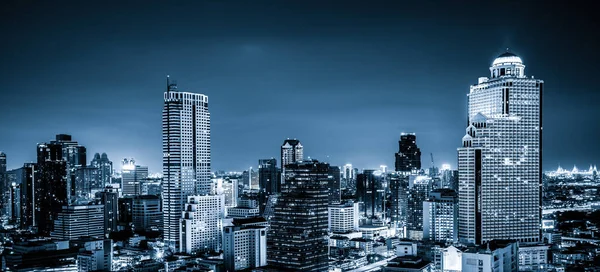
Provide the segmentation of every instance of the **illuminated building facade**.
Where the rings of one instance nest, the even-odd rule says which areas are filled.
[[[212,190],[211,174],[210,123],[210,114],[208,110],[208,99],[207,95],[179,91],[176,84],[171,84],[167,78],[167,90],[164,94],[164,104],[162,116],[163,154],[163,182],[162,193],[164,217],[164,237],[166,244],[174,250],[178,250],[180,236],[179,229],[181,214],[188,196],[193,194],[206,195],[210,194]]]
[[[201,252],[217,251],[221,250],[223,221],[224,215],[224,195],[204,195],[202,196],[189,196],[183,212],[181,212],[181,226],[180,230],[181,236],[181,243],[180,252],[184,252],[189,254]]]
[[[491,78],[483,77],[479,79],[478,84],[471,86],[468,96],[468,127],[462,141],[462,147],[458,148],[459,194],[459,239],[465,243],[481,244],[496,239],[514,239],[520,242],[538,242],[540,238],[542,166],[542,108],[543,80],[525,77],[525,66],[520,57],[507,52],[497,57],[490,68]]]

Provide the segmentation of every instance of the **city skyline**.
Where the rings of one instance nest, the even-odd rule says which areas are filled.
[[[166,74],[171,74],[182,90],[211,96],[213,170],[239,170],[255,167],[258,158],[278,158],[280,139],[297,138],[306,146],[305,156],[340,165],[351,163],[359,168],[377,168],[382,164],[393,166],[393,151],[402,132],[415,132],[425,158],[433,152],[437,166],[447,162],[456,168],[456,142],[464,133],[466,94],[492,60],[508,46],[528,64],[536,78],[544,78],[549,83],[545,95],[544,170],[575,165],[581,168],[598,163],[600,150],[592,144],[599,133],[596,125],[582,127],[570,121],[575,118],[593,124],[599,110],[592,106],[600,94],[593,92],[594,64],[598,57],[593,50],[595,41],[584,35],[594,24],[583,24],[586,14],[576,20],[559,12],[561,7],[548,5],[540,8],[539,22],[530,22],[524,16],[537,6],[525,3],[520,10],[510,3],[489,12],[496,15],[512,10],[514,17],[508,22],[492,22],[481,12],[486,6],[477,5],[464,10],[448,7],[453,12],[473,15],[465,20],[433,10],[408,5],[402,7],[388,2],[363,8],[353,1],[342,7],[332,4],[317,6],[314,1],[303,4],[280,4],[225,7],[218,3],[159,5],[148,5],[144,13],[130,18],[101,6],[97,8],[112,15],[114,22],[104,22],[101,13],[76,4],[63,8],[9,4],[4,11],[30,11],[19,18],[10,13],[3,17],[1,28],[15,38],[1,54],[5,61],[1,72],[5,84],[0,105],[9,115],[2,115],[1,123],[8,133],[0,135],[0,150],[6,153],[8,169],[20,168],[24,162],[35,161],[35,144],[47,141],[58,133],[70,134],[88,148],[90,154],[106,152],[114,161],[131,156],[154,172],[160,172],[160,111],[156,111]],[[187,10],[201,9],[208,16],[212,10],[253,20],[247,28],[239,21],[221,22],[213,15],[198,19]],[[148,22],[162,7],[179,14],[181,19],[161,26]],[[94,38],[72,23],[86,18],[107,24],[87,25],[99,34]],[[539,32],[530,31],[551,20],[565,27]],[[351,125],[378,127],[376,134],[359,131]],[[309,18],[293,8],[322,10]],[[246,145],[234,139],[243,134],[253,145]],[[425,22],[417,19],[428,11],[434,19]],[[54,20],[66,13],[76,14],[62,22]],[[283,106],[293,98],[300,108]],[[40,116],[69,121],[44,122]],[[317,120],[298,127],[292,125],[303,120]],[[25,35],[45,30],[49,35]],[[25,67],[36,67],[35,73],[23,71]],[[570,146],[562,144],[565,138],[572,139]],[[285,29],[272,26],[280,20]],[[346,17],[360,13],[364,14],[351,20]],[[484,22],[489,24],[478,28],[472,25]],[[429,167],[429,159],[423,159],[423,167]],[[554,36],[566,37],[555,42]],[[62,23],[69,23],[70,33]],[[112,27],[122,27],[113,34]],[[131,51],[140,45],[140,52]],[[124,5],[125,10],[136,7]],[[22,29],[13,28],[17,23]]]

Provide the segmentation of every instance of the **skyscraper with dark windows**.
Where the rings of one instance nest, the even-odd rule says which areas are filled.
[[[107,187],[101,194],[101,203],[104,207],[104,226],[105,234],[108,235],[112,232],[116,232],[118,224],[118,216],[119,204],[118,206],[119,191],[117,188]]]
[[[90,165],[91,166],[97,169],[97,177],[93,180],[98,183],[91,184],[91,190],[98,189],[103,189],[106,185],[110,184],[113,172],[113,164],[108,158],[107,154],[105,153],[100,154],[96,153]]]
[[[400,138],[399,145],[399,151],[395,155],[395,170],[402,172],[409,172],[421,169],[421,152],[416,143],[416,135],[413,133],[402,133]]]
[[[7,213],[6,212],[6,206],[9,205],[8,201],[9,197],[8,193],[9,184],[8,184],[6,175],[7,173],[7,157],[5,153],[4,152],[0,152],[0,205],[0,212],[3,214]]]
[[[521,243],[538,242],[540,238],[542,167],[542,99],[544,82],[539,79],[525,77],[525,66],[521,58],[511,52],[505,52],[495,59],[490,68],[490,77],[480,77],[477,84],[471,86],[468,96],[468,126],[462,141],[462,147],[458,148],[459,194],[459,240],[464,243],[483,244],[495,239],[514,239]]]
[[[287,164],[290,164],[299,161],[303,161],[303,147],[299,140],[295,139],[286,139],[281,147],[281,168],[283,173]]]
[[[268,265],[278,271],[327,271],[328,267],[328,201],[329,165],[314,160],[296,162],[287,165],[285,177],[281,193],[275,206],[274,214],[270,220],[271,224],[270,230],[267,236],[267,257]]]
[[[148,167],[144,166],[136,165],[134,159],[124,159],[122,162],[122,174],[121,178],[122,186],[121,185],[123,195],[133,195],[135,196],[142,195],[142,186],[143,182],[147,180],[148,176]]]
[[[167,77],[167,89],[164,94],[164,103],[162,115],[163,155],[163,185],[162,192],[164,219],[164,238],[167,245],[175,251],[180,250],[180,219],[187,197],[194,194],[205,195],[211,194],[213,188],[211,179],[210,116],[208,109],[208,96],[201,94],[179,91],[176,84],[170,82]]]
[[[427,199],[429,192],[433,190],[433,181],[430,177],[420,175],[416,176],[409,176],[409,183],[407,205],[407,220],[406,225],[407,233],[409,238],[419,240],[423,238],[423,202]]]
[[[258,171],[259,181],[259,191],[260,213],[262,214],[266,206],[267,200],[269,196],[279,193],[281,188],[281,172],[277,165],[276,159],[272,158],[270,159],[263,159],[259,160],[259,167]]]
[[[16,179],[17,177],[17,182],[20,186],[20,217],[19,224],[20,228],[25,229],[32,227],[34,224],[33,220],[34,216],[34,211],[33,209],[35,205],[34,201],[35,199],[34,181],[35,181],[37,177],[36,172],[38,171],[36,163],[25,163],[22,167],[18,169]]]
[[[330,166],[329,177],[329,203],[332,204],[336,204],[341,203],[341,172],[340,167],[336,166]]]
[[[372,170],[364,170],[364,172],[357,175],[357,201],[363,203],[363,207],[361,207],[361,212],[363,212],[364,216],[368,218],[381,218],[381,216],[384,212],[385,208],[385,199],[384,176],[380,171]]]
[[[67,163],[64,159],[63,154],[63,145],[58,143],[49,143],[37,144],[37,165],[38,169],[33,188],[33,194],[34,198],[32,207],[34,220],[33,221],[33,226],[40,235],[49,236],[53,229],[54,221],[57,217],[58,213],[61,212],[63,206],[68,205],[69,199],[69,188],[67,180]]]
[[[409,181],[408,176],[396,173],[389,174],[390,205],[390,219],[392,224],[394,228],[399,229],[403,229],[406,223],[407,215]]]

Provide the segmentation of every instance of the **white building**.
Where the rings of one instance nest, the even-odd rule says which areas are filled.
[[[98,240],[86,242],[82,251],[78,253],[77,258],[77,271],[81,272],[96,271],[112,271],[113,248],[112,239],[104,239],[102,240]]]
[[[491,78],[480,78],[478,84],[471,86],[468,96],[468,105],[469,123],[461,146],[458,150],[459,191],[459,241],[466,243],[482,244],[493,239],[515,239],[520,242],[538,242],[540,238],[541,203],[542,129],[542,104],[543,80],[527,78],[524,73],[525,66],[520,58],[512,53],[506,52],[494,60],[490,68]]]
[[[540,244],[536,245],[519,245],[519,271],[547,271],[548,259],[548,252],[551,246],[547,245]]]
[[[136,165],[134,159],[124,159],[122,162],[122,170],[121,175],[122,187],[121,185],[123,195],[142,195],[142,185],[144,181],[148,178],[148,167],[144,166]]]
[[[182,212],[187,196],[195,194],[204,195],[211,193],[212,186],[210,168],[211,159],[210,144],[210,114],[208,110],[208,99],[207,95],[177,91],[177,84],[171,84],[167,78],[167,90],[164,94],[164,104],[162,117],[163,143],[163,186],[162,191],[164,218],[164,235],[165,243],[175,250],[179,249],[179,224]]]
[[[223,245],[225,268],[228,271],[236,271],[251,268],[261,267],[267,265],[267,249],[266,232],[267,228],[264,226],[228,226],[224,228],[223,239]]]
[[[358,231],[359,225],[359,203],[351,202],[346,203],[337,205],[332,205],[328,207],[329,211],[329,232],[340,233],[346,233],[351,232]]]
[[[454,246],[449,246],[444,248],[442,247],[435,247],[433,250],[434,252],[432,268],[433,271],[446,272],[462,272],[462,251]]]
[[[254,217],[259,216],[259,208],[238,207],[230,207],[228,208],[227,209],[227,217],[234,218],[243,218]]]
[[[517,242],[504,240],[494,240],[483,245],[474,247],[467,248],[462,254],[462,272],[509,272],[518,271],[518,255],[519,248]]]
[[[192,253],[210,251],[219,251],[221,248],[224,211],[224,195],[207,195],[205,196],[189,196],[184,210],[181,214],[181,220],[180,231],[181,235],[180,239],[181,243],[180,248],[180,252]]]
[[[286,139],[281,147],[281,161],[282,177],[286,165],[299,161],[303,161],[303,147],[299,140],[295,139]]]
[[[423,202],[423,239],[441,242],[457,243],[457,239],[458,223],[457,221],[458,211],[456,191],[449,189],[437,189],[430,192],[427,200]]]

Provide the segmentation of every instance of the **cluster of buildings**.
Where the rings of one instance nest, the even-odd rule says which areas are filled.
[[[554,259],[551,248],[560,247],[555,256],[561,256],[571,244],[562,242],[549,227],[543,228],[542,117],[543,80],[525,76],[525,66],[518,56],[506,51],[492,62],[489,77],[480,77],[468,94],[468,120],[464,135],[457,150],[457,170],[445,165],[423,169],[416,134],[401,133],[394,168],[358,169],[349,164],[338,166],[304,157],[304,147],[298,139],[284,139],[279,158],[259,159],[257,168],[239,172],[211,171],[210,115],[207,95],[181,91],[168,78],[162,113],[162,178],[149,177],[147,167],[136,165],[133,159],[123,159],[121,172],[116,174],[106,154],[98,155],[87,165],[86,150],[68,135],[57,135],[54,141],[38,145],[38,160],[15,170],[6,171],[6,155],[0,154],[1,199],[4,231],[2,270],[17,271],[38,267],[78,271],[343,271],[365,268],[386,271],[561,271],[570,265]],[[596,176],[595,168],[591,168],[591,175]],[[562,170],[556,176],[567,175]]]

